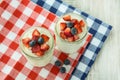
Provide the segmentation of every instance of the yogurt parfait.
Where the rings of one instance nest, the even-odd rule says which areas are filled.
[[[53,54],[54,46],[54,41],[53,37],[50,32],[46,29],[41,27],[32,27],[30,28],[23,33],[20,39],[20,47],[21,51],[23,54],[32,65],[42,67],[40,66],[44,66],[48,64],[52,58]]]
[[[69,54],[72,53],[76,52],[83,44],[82,40],[83,41],[84,41],[87,34],[87,25],[85,21],[80,15],[73,13],[69,13],[67,14],[66,14],[59,18],[59,19],[56,24],[55,28],[56,44],[60,50],[64,52]]]

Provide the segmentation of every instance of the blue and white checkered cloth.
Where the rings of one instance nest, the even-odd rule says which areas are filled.
[[[53,13],[57,15],[58,16],[60,16],[66,13],[72,12],[77,13],[80,15],[81,15],[86,19],[88,26],[89,33],[93,34],[93,38],[89,44],[88,44],[87,48],[82,56],[79,60],[79,62],[75,69],[74,70],[70,79],[71,80],[84,80],[88,74],[90,70],[90,69],[94,62],[101,48],[110,32],[112,28],[112,26],[107,24],[96,18],[95,18],[92,16],[82,11],[75,8],[76,7],[72,7],[72,6],[67,4],[60,0],[32,0],[32,1],[48,10]]]

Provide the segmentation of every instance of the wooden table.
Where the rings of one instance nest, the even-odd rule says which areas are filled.
[[[106,42],[103,47],[94,64],[92,67],[91,71],[90,71],[88,76],[87,79],[88,80],[120,80],[120,0],[63,0],[66,2],[69,4],[70,4],[78,8],[79,9],[88,13],[95,17],[96,17],[107,23],[112,25],[113,27],[113,29],[111,33],[110,34],[110,35],[106,41]]]
[[[107,23],[112,25],[113,27],[112,31],[109,36],[104,45],[93,66],[92,67],[91,71],[90,71],[88,76],[87,79],[88,80],[120,80],[120,0],[63,0],[66,2],[69,4],[70,4],[76,7],[81,10],[86,12],[93,16],[98,18]]]

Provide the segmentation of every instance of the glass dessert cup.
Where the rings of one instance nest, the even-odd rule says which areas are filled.
[[[20,43],[19,41],[21,51],[24,56],[25,56],[29,63],[30,63],[34,66],[42,67],[43,66],[47,65],[49,63],[53,56],[54,46],[54,40],[52,35],[47,29],[40,27],[32,27],[30,28],[24,32],[20,38]],[[31,50],[24,46],[23,41],[22,43],[22,39],[27,37],[31,37],[32,33],[36,28],[41,34],[44,34],[48,36],[49,37],[49,41],[46,43],[49,45],[49,49],[46,51],[45,51],[44,55],[40,56],[34,54],[34,52],[33,54]]]
[[[81,45],[82,47],[84,43],[82,42],[84,41],[86,37],[88,32],[87,29],[87,25],[85,21],[80,15],[73,13],[70,13],[66,14],[60,17],[57,22],[55,28],[56,43],[56,44],[61,51],[66,53],[67,54],[71,54],[76,52],[80,49]],[[69,15],[74,19],[74,18],[78,20],[83,20],[85,22],[85,26],[82,30],[84,31],[80,34],[79,35],[79,39],[72,42],[66,40],[62,38],[61,39],[60,32],[60,23],[63,22],[64,22],[63,17],[64,16],[66,16]]]

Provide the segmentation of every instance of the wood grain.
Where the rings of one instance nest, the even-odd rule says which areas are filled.
[[[86,80],[120,80],[120,0],[64,0],[65,2],[74,6],[81,10],[86,12],[93,16],[98,18],[107,23],[112,25],[113,27],[112,31],[106,41],[103,47],[102,48],[102,49],[97,57],[97,58],[89,73],[89,74]]]

